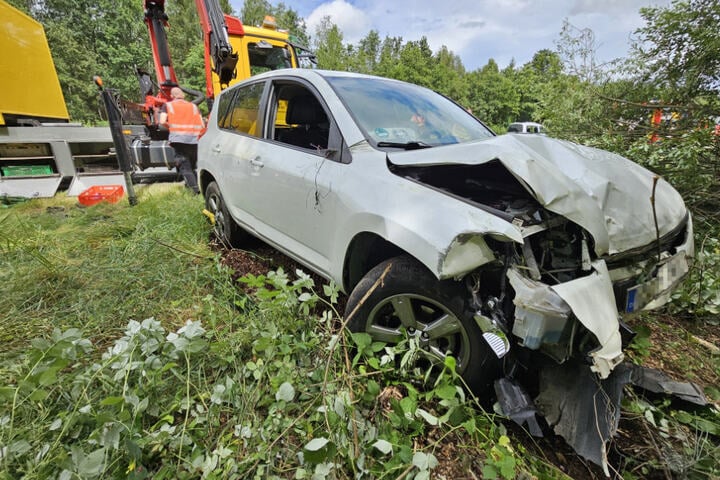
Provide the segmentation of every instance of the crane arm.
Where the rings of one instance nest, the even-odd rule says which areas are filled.
[[[150,37],[153,56],[158,85],[160,89],[158,96],[167,100],[171,100],[170,91],[172,87],[178,86],[177,78],[175,72],[172,62],[165,29],[168,24],[168,18],[164,9],[164,0],[145,0],[144,4],[145,8],[144,20],[148,28]]]
[[[227,86],[236,76],[236,67],[238,60],[238,53],[234,52],[229,40],[225,16],[217,0],[196,0],[196,6],[203,32],[205,47],[206,95],[208,99],[214,98],[212,72],[218,75],[221,86]]]
[[[193,103],[200,104],[205,98],[203,93],[179,85],[171,57],[166,31],[168,27],[168,17],[165,11],[165,0],[142,0],[145,9],[144,20],[148,29],[157,81],[158,93],[154,94],[153,83],[149,74],[142,69],[136,67],[136,72],[139,81],[141,93],[144,98],[144,103],[139,108],[143,113],[146,125],[153,129],[157,129],[158,112],[162,105],[172,100],[171,89],[177,87],[194,97]]]

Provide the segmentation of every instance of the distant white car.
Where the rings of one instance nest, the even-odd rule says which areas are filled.
[[[447,356],[455,357],[456,369],[474,391],[490,395],[492,382],[504,376],[522,380],[525,389],[543,395],[551,385],[566,393],[582,384],[575,373],[562,378],[553,372],[582,372],[592,386],[609,377],[624,357],[621,315],[663,304],[686,273],[694,250],[691,219],[681,197],[668,183],[621,156],[540,135],[496,135],[456,103],[428,89],[395,80],[342,72],[293,69],[261,74],[224,91],[216,101],[199,148],[198,176],[218,237],[235,246],[250,232],[324,277],[334,280],[349,296],[345,313],[349,328],[392,345],[409,338],[424,352],[419,365],[443,365]],[[569,392],[562,406],[577,398],[583,413],[593,419],[598,407]]]
[[[518,133],[541,134],[546,134],[545,127],[541,124],[533,122],[516,122],[510,124],[508,128],[508,133]]]

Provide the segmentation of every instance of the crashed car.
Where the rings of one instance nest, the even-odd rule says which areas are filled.
[[[217,236],[232,245],[240,245],[247,235],[257,236],[315,272],[334,281],[349,297],[345,314],[348,328],[392,345],[409,338],[418,344],[428,365],[442,365],[446,356],[455,357],[457,371],[477,394],[499,398],[506,413],[527,418],[531,430],[539,430],[531,418],[538,412],[581,453],[602,465],[604,444],[618,420],[611,414],[604,432],[584,451],[587,429],[596,431],[597,418],[620,403],[622,350],[632,335],[621,320],[622,316],[664,304],[687,272],[694,250],[691,217],[681,197],[667,182],[622,156],[539,135],[497,135],[452,100],[425,88],[390,79],[340,72],[294,69],[261,74],[224,91],[216,101],[199,148],[198,177]],[[596,388],[605,389],[605,404],[598,409]]]

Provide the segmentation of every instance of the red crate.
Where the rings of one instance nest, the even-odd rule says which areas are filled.
[[[111,203],[116,203],[121,199],[124,194],[124,189],[122,185],[97,185],[89,188],[82,192],[78,197],[80,204],[87,206],[91,206],[103,201],[107,201]]]

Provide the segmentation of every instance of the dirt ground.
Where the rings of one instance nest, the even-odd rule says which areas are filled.
[[[641,316],[627,320],[632,329],[640,327],[649,332],[649,345],[645,351],[630,352],[643,365],[661,370],[677,381],[692,381],[704,389],[709,386],[720,387],[720,370],[717,350],[720,346],[720,322],[693,320],[665,314],[649,320]],[[658,437],[657,431],[651,431],[644,420],[637,415],[623,411],[617,434],[611,443],[608,454],[612,477],[620,478],[619,471],[630,470],[637,478],[660,479],[673,478],[672,472],[663,467],[668,448],[674,448],[668,440]],[[606,479],[602,469],[579,456],[558,436],[535,438],[511,422],[505,422],[509,435],[527,451],[545,460],[572,479]],[[249,250],[227,249],[220,245],[215,245],[222,253],[224,263],[234,271],[234,279],[247,274],[260,275],[281,267],[291,275],[298,268],[308,271],[296,262],[267,245],[258,241],[248,246]],[[440,462],[435,472],[436,477],[456,480],[481,478],[481,452],[468,452],[463,438],[456,438],[434,453]],[[432,441],[432,429],[425,439],[418,439],[419,443]],[[318,289],[325,282],[320,277],[314,276]],[[341,297],[339,311],[343,312],[345,299]]]

